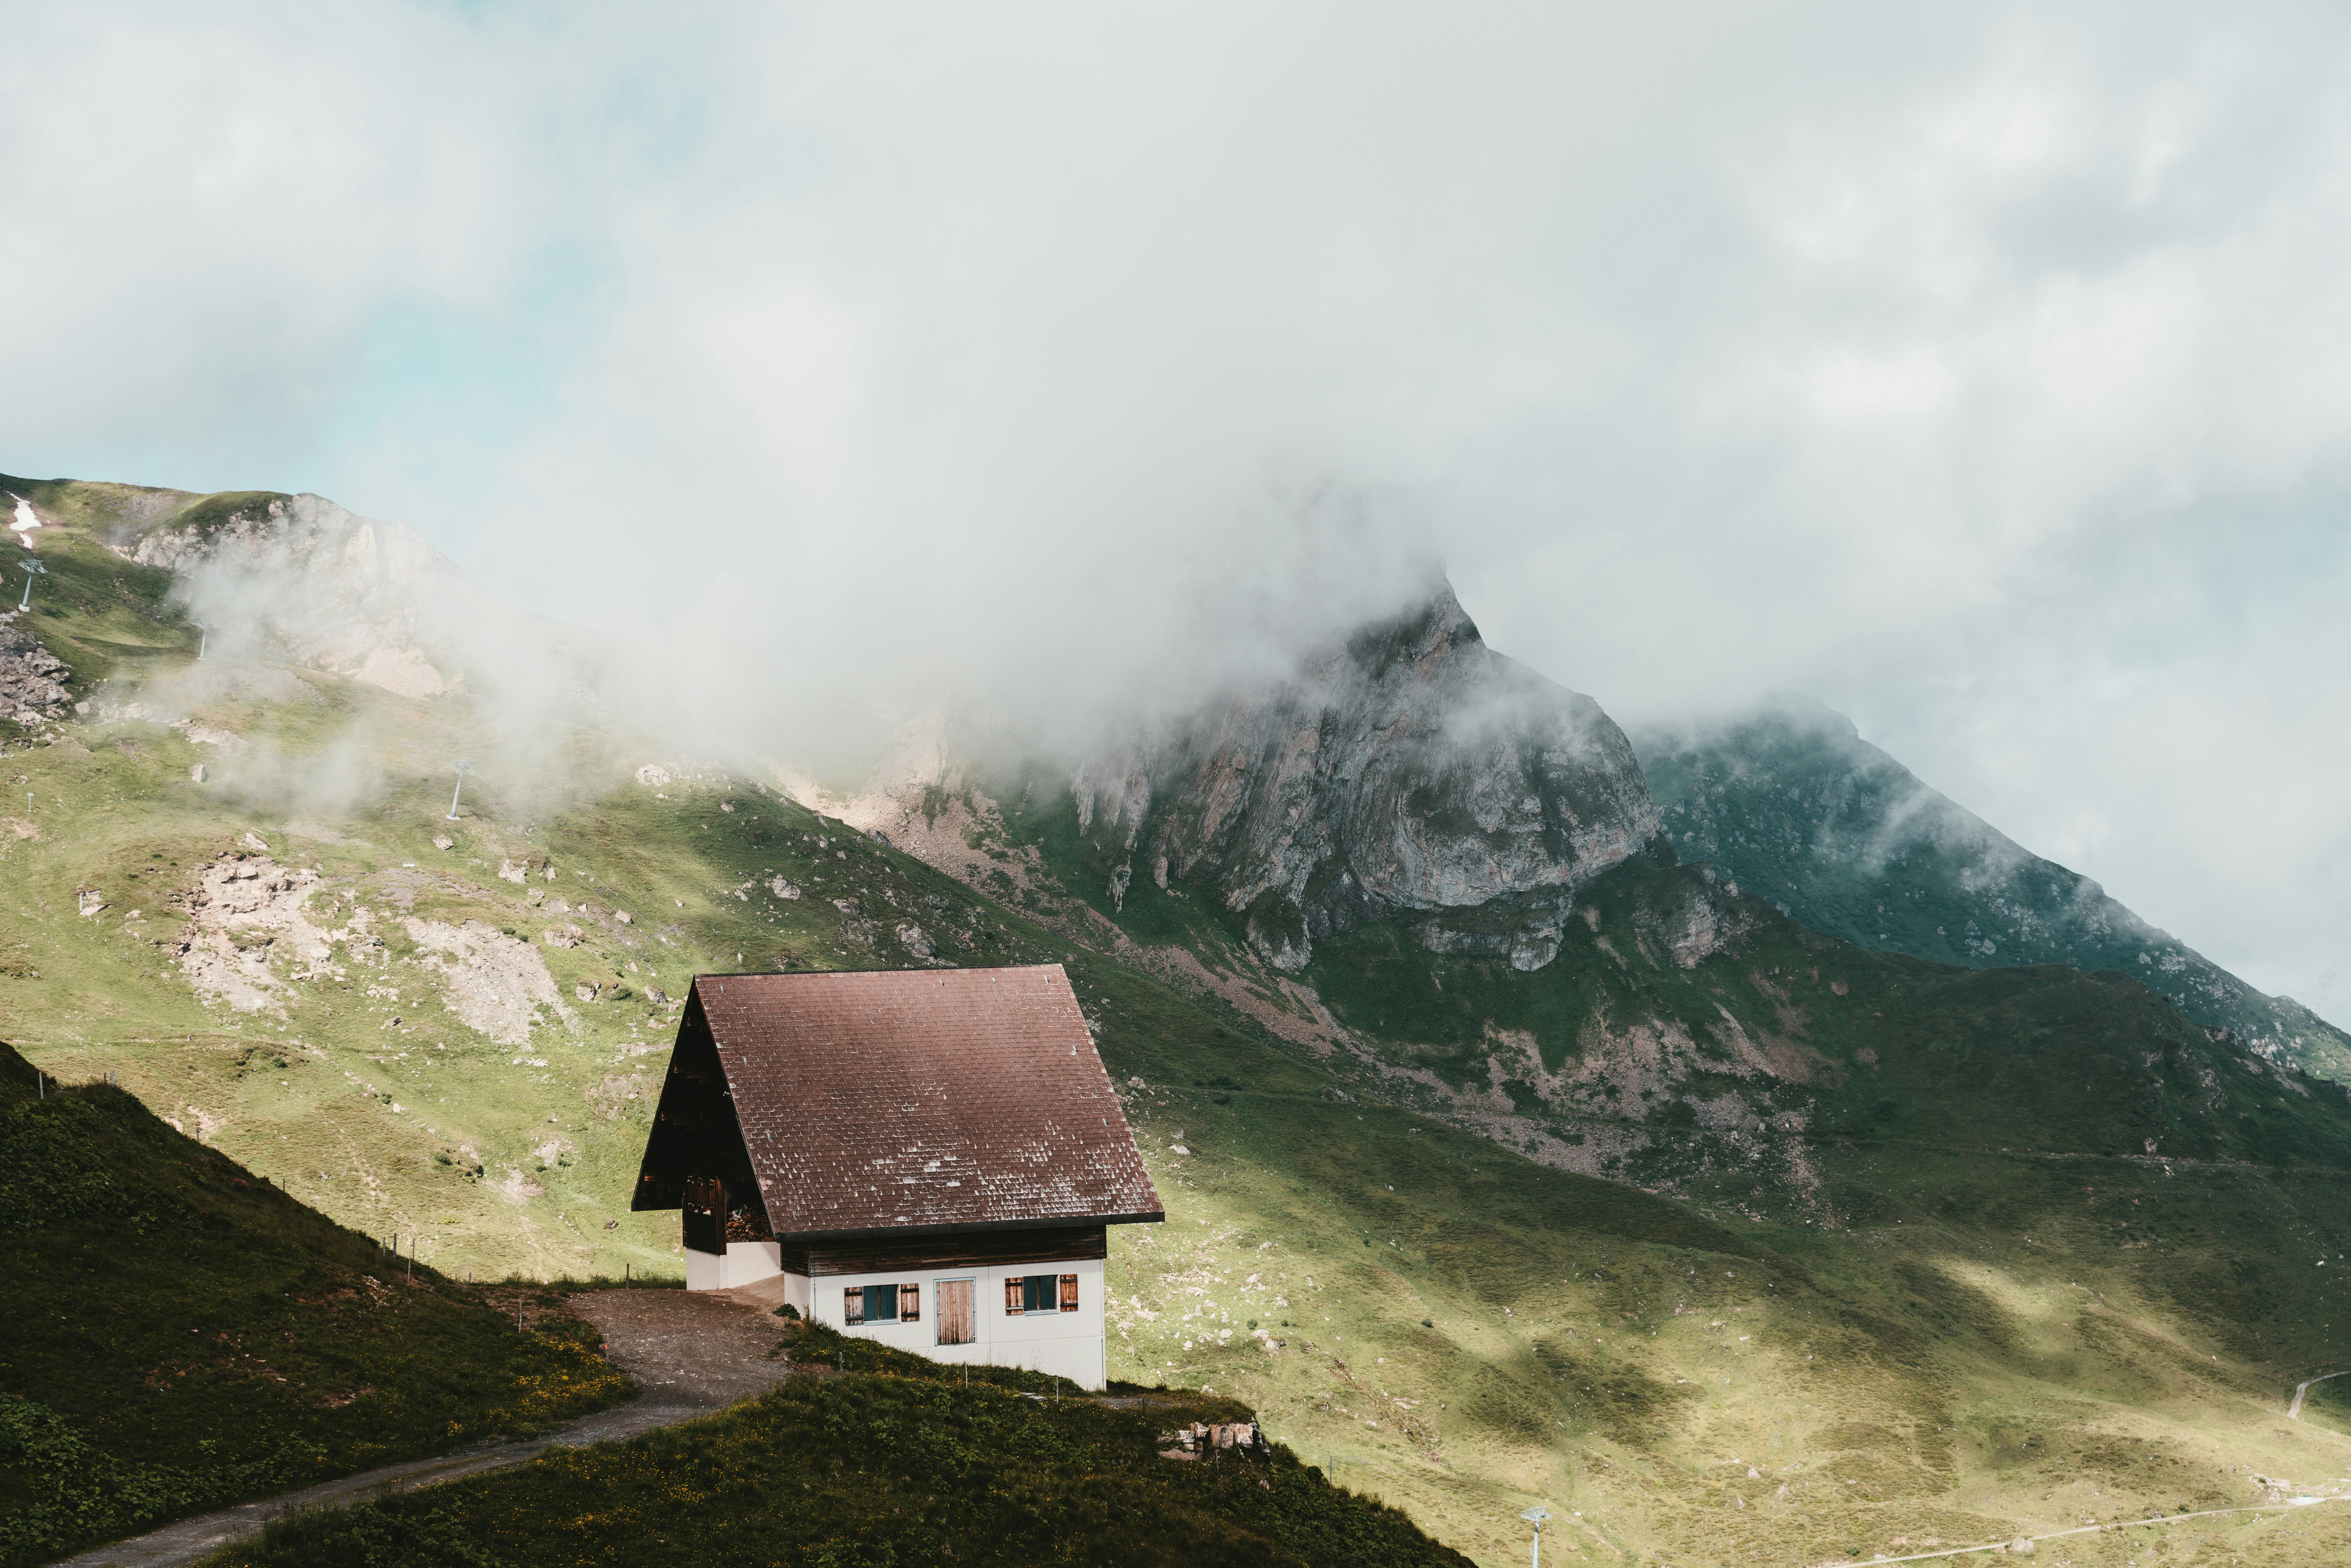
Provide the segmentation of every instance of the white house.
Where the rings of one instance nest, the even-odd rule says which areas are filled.
[[[1049,967],[697,977],[689,994],[632,1207],[682,1209],[689,1289],[721,1289],[776,1281],[768,1291],[835,1328],[948,1362],[1031,1367],[1098,1389],[1105,1381],[1103,1270],[1109,1225],[1161,1221],[1163,1210],[1063,970]]]

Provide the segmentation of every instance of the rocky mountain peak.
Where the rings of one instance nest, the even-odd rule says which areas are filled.
[[[1206,886],[1244,920],[1249,942],[1269,963],[1293,972],[1308,963],[1315,941],[1369,919],[1406,918],[1437,951],[1495,953],[1529,970],[1552,961],[1576,888],[1633,854],[1657,832],[1657,818],[1629,742],[1593,698],[1568,690],[1489,648],[1448,583],[1439,583],[1423,603],[1318,650],[1289,675],[1088,758],[1071,779],[1081,826],[1091,841],[1115,857],[1114,893],[1138,874]]]

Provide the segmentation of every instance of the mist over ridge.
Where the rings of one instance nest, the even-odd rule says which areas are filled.
[[[576,626],[520,612],[403,526],[360,518],[323,497],[244,491],[209,498],[108,485],[45,487],[19,480],[126,558],[175,572],[174,595],[225,654],[284,658],[414,698],[466,701],[480,718],[471,757],[522,810],[588,798],[650,757],[778,779],[807,803],[872,818],[883,801],[970,775],[1036,777],[1074,792],[1081,827],[1112,854],[1114,883],[1230,864],[1232,908],[1249,910],[1252,943],[1280,970],[1303,966],[1315,938],[1401,912],[1440,950],[1492,948],[1530,967],[1548,963],[1576,885],[1662,831],[1679,859],[1709,861],[1815,927],[1858,943],[1966,965],[2053,962],[2132,971],[2193,1016],[2311,1060],[2332,1059],[2343,1036],[2291,998],[2267,997],[2062,866],[2042,859],[1915,777],[1816,698],[1775,695],[1738,715],[1636,727],[1631,747],[1601,706],[1489,649],[1424,540],[1359,498],[1309,496],[1290,524],[1297,579],[1235,584],[1194,626],[1213,628],[1184,666],[1124,688],[1112,668],[1007,689],[947,663],[904,660],[892,669],[848,649],[830,681],[758,678],[730,633],[757,639],[759,627]],[[364,725],[304,763],[254,754],[230,779],[315,814],[381,789]],[[198,668],[112,704],[109,712],[182,712],[225,678]],[[1506,784],[1515,756],[1555,755],[1573,767]],[[1381,696],[1384,665],[1433,685]],[[1471,926],[1448,932],[1439,911],[1492,905]],[[1491,846],[1531,831],[1523,867]],[[1430,835],[1436,814],[1464,811],[1458,825]]]
[[[684,26],[613,8],[538,14],[392,5],[334,25],[278,26],[268,5],[38,17],[17,41],[4,116],[17,228],[0,263],[12,298],[40,302],[10,335],[0,402],[17,467],[209,489],[263,481],[408,522],[498,592],[498,612],[590,626],[664,715],[841,735],[952,688],[1078,731],[1165,687],[1170,709],[1222,683],[1270,624],[1351,619],[1295,520],[1320,496],[1441,558],[1494,642],[1634,724],[1741,707],[1771,688],[1816,691],[1928,778],[2263,984],[2351,1017],[2351,825],[2341,805],[2351,539],[2336,524],[2351,415],[2346,283],[2326,259],[2351,208],[2340,108],[2351,30],[2326,7],[1902,13],[1844,5],[1779,17],[1711,4],[1637,14],[1504,4],[1452,13],[1052,10],[1040,50],[1017,28],[945,10],[909,28],[855,6],[709,12]]]

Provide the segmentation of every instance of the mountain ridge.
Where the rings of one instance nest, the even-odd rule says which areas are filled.
[[[1233,1392],[1303,1454],[1362,1475],[1484,1563],[1523,1560],[1510,1520],[1533,1501],[1573,1513],[1592,1552],[1696,1562],[1841,1560],[2063,1527],[2085,1513],[2259,1500],[2243,1477],[2314,1474],[2347,1406],[2328,1384],[2282,1429],[2283,1390],[2335,1363],[2351,1123],[2340,1092],[2186,1019],[2129,977],[2043,967],[1970,970],[1859,947],[1812,930],[1654,837],[1573,888],[1551,962],[1520,968],[1503,941],[1450,951],[1442,928],[1507,939],[1526,917],[1509,904],[1407,911],[1320,936],[1294,974],[1270,964],[1212,874],[1112,877],[1131,849],[1081,820],[1069,763],[981,765],[947,728],[910,736],[886,821],[810,811],[743,768],[684,767],[643,737],[580,727],[509,761],[479,744],[499,717],[468,690],[418,699],[268,659],[217,657],[179,729],[118,702],[62,718],[10,756],[38,803],[0,844],[15,898],[0,901],[0,1026],[55,1075],[114,1073],[146,1103],[349,1226],[427,1236],[426,1260],[555,1273],[674,1266],[676,1228],[624,1211],[680,978],[695,970],[1059,961],[1070,971],[1170,1220],[1113,1244],[1112,1362],[1119,1375]],[[76,659],[75,695],[185,680],[195,644],[166,577],[61,527],[50,595],[26,624]],[[268,741],[267,771],[337,757],[365,730],[366,774],[326,803],[191,781],[222,734]],[[261,906],[212,925],[194,894],[244,869]],[[2248,1531],[2250,1558],[2316,1564],[2340,1550]],[[197,949],[235,966],[261,999],[198,988]],[[446,758],[480,762],[452,821]]]
[[[2351,1036],[2289,998],[2266,996],[2114,899],[2094,880],[2033,853],[1917,778],[1889,754],[1863,739],[1850,720],[1813,698],[1789,695],[1740,717],[1702,727],[1646,727],[1633,737],[1664,826],[1680,856],[1707,862],[1814,928],[1863,946],[1972,967],[2042,963],[2128,972],[2197,1022],[2234,1031],[2265,1054],[2351,1082]]]
[[[1552,960],[1577,887],[1628,857],[1656,832],[1656,820],[1630,744],[1597,704],[1490,650],[1447,583],[1438,582],[1425,601],[1387,622],[1360,629],[1266,691],[1224,699],[1187,721],[1079,762],[1071,779],[1081,830],[1100,850],[1121,854],[1108,883],[1120,900],[1139,869],[1164,889],[1172,875],[1215,889],[1261,957],[1285,973],[1303,968],[1318,941],[1385,916],[1416,919],[1426,940],[1506,956],[1516,967],[1538,968]],[[1447,919],[1453,912],[1489,909],[1508,903],[1511,918],[1468,927]]]

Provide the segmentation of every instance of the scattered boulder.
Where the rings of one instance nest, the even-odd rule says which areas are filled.
[[[935,947],[928,939],[919,925],[910,923],[898,925],[895,933],[898,940],[912,956],[924,961],[935,957]]]
[[[527,883],[529,869],[528,864],[502,859],[496,873],[501,879],[518,884]]]
[[[1158,1442],[1175,1447],[1160,1449],[1160,1458],[1194,1459],[1211,1450],[1236,1449],[1244,1453],[1270,1451],[1254,1422],[1209,1425],[1196,1422],[1158,1435]]]
[[[267,856],[230,853],[207,867],[187,904],[193,922],[178,946],[181,970],[199,997],[248,1013],[261,1012],[294,988],[272,960],[291,959],[293,979],[338,973],[329,964],[334,940],[349,940],[357,951],[381,946],[369,930],[371,917],[364,909],[354,912],[349,925],[339,931],[323,930],[309,922],[306,904],[320,879],[309,870],[280,866]]]
[[[445,852],[451,851],[454,847],[454,840],[446,834],[435,835],[432,841],[436,849]]]
[[[768,884],[770,892],[780,900],[796,901],[801,898],[802,893],[799,886],[779,875],[772,879]]]

